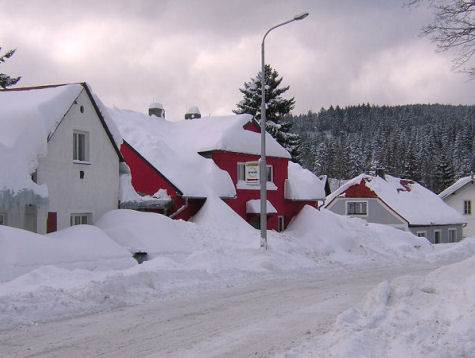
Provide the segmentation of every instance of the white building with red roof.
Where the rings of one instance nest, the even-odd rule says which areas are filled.
[[[461,240],[463,232],[463,227],[466,223],[465,218],[452,208],[446,204],[434,193],[412,180],[402,179],[386,175],[384,177],[362,174],[346,183],[327,197],[325,207],[338,214],[359,217],[373,223],[389,225],[403,230],[410,231],[417,236],[426,237],[431,243],[442,243],[453,242]]]

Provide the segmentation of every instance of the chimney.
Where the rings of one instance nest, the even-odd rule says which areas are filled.
[[[187,111],[185,114],[185,120],[191,120],[197,118],[201,118],[200,110],[199,110],[198,106],[191,106]]]
[[[165,111],[161,103],[156,102],[149,105],[149,116],[153,117],[157,117],[163,119],[165,119]]]

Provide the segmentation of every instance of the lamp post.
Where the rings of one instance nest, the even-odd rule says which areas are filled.
[[[266,153],[265,145],[266,123],[265,89],[265,44],[265,40],[268,34],[273,30],[279,27],[295,21],[304,19],[310,13],[306,12],[295,16],[293,18],[270,28],[264,35],[261,46],[261,93],[262,97],[261,108],[261,117],[260,121],[261,133],[261,147],[260,170],[260,219],[261,237],[260,246],[267,250],[267,176]]]

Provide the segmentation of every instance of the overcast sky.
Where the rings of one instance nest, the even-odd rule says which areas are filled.
[[[421,27],[431,21],[432,13],[424,7],[408,8],[402,6],[404,0],[281,0],[195,0],[112,0],[108,1],[70,0],[0,0],[0,44],[3,53],[6,49],[17,48],[16,54],[0,67],[0,72],[23,77],[17,86],[24,86],[87,81],[106,105],[146,112],[150,102],[160,102],[165,106],[168,120],[181,120],[188,106],[198,105],[203,116],[230,114],[242,97],[238,89],[260,70],[260,44],[267,29],[305,11],[311,13],[307,18],[274,30],[266,39],[266,62],[272,65],[284,79],[282,84],[291,85],[286,97],[295,96],[296,104],[293,114],[305,113],[334,105],[341,106],[364,103],[384,105],[424,103],[474,104],[475,81],[468,81],[468,75],[451,72],[451,54],[436,53],[434,44],[419,35]]]

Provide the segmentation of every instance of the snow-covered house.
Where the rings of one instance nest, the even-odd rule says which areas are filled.
[[[473,204],[475,201],[475,193],[474,176],[472,175],[460,179],[452,185],[440,193],[439,196],[444,200],[446,204],[450,206],[463,215],[468,225],[464,228],[464,235],[470,237],[475,237],[475,216],[473,210]]]
[[[115,125],[102,114],[106,112],[100,101],[95,97],[86,83],[8,89],[0,91],[0,156],[1,160],[0,181],[0,223],[40,233],[50,232],[76,224],[92,223],[106,212],[118,207],[119,197],[119,166],[123,159],[119,149],[121,141],[120,135]]]
[[[412,233],[421,237],[426,237],[431,243],[443,243],[461,241],[465,219],[455,210],[447,205],[434,193],[412,180],[401,179],[387,175],[383,177],[363,174],[349,181],[327,197],[325,208],[341,215],[348,215],[363,218],[369,222],[389,225]]]
[[[260,198],[258,166],[257,162],[260,157],[260,128],[250,115],[236,115],[224,117],[200,118],[172,122],[157,116],[148,116],[135,112],[116,109],[110,109],[109,113],[119,128],[124,141],[121,151],[132,173],[132,183],[136,191],[144,194],[153,195],[162,189],[171,200],[170,206],[158,211],[175,218],[188,219],[198,211],[209,196],[219,196],[244,219],[256,227],[259,227],[260,206],[255,203]],[[268,229],[283,230],[305,204],[317,206],[317,201],[324,198],[324,182],[308,171],[289,161],[290,157],[288,152],[267,133],[266,141],[267,163]]]

